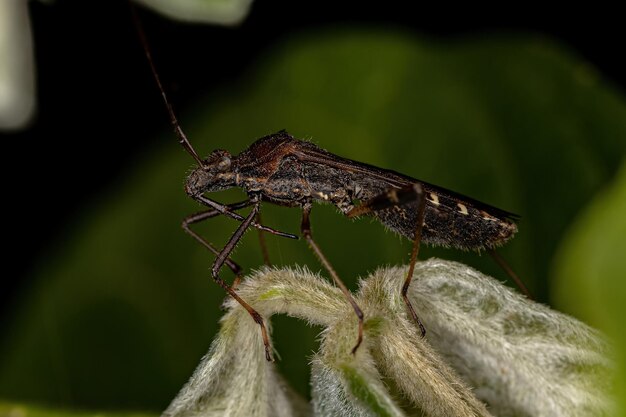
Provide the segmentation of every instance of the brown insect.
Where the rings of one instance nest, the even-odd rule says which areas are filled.
[[[492,250],[509,240],[516,232],[515,215],[454,192],[399,173],[337,156],[309,142],[297,139],[283,131],[258,139],[247,149],[235,156],[224,150],[215,150],[205,159],[201,159],[183,132],[162,86],[151,57],[145,36],[136,20],[146,55],[180,143],[195,160],[198,166],[187,178],[185,190],[188,195],[209,209],[187,217],[182,224],[184,230],[217,256],[211,270],[212,278],[246,309],[261,329],[267,360],[272,361],[271,347],[263,319],[236,291],[236,284],[230,286],[218,275],[224,264],[234,272],[238,281],[242,270],[229,256],[247,229],[251,227],[280,236],[297,239],[297,236],[264,226],[258,221],[262,202],[302,209],[301,231],[302,235],[352,307],[358,318],[358,337],[352,352],[356,352],[363,339],[363,313],[325,255],[312,237],[310,223],[310,215],[313,201],[334,204],[346,217],[372,216],[393,231],[413,241],[409,270],[400,293],[410,313],[424,335],[425,329],[414,310],[407,296],[421,241],[427,244],[477,251],[488,249],[508,272],[513,273]],[[223,249],[219,250],[189,227],[194,224],[219,215],[227,216],[241,222]],[[249,198],[243,201],[226,205],[208,198],[206,194],[235,187],[243,188]],[[253,208],[245,217],[235,213],[245,207]]]

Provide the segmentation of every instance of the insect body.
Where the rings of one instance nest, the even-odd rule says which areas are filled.
[[[390,229],[414,241],[409,271],[402,290],[402,295],[410,313],[424,334],[425,330],[409,301],[407,294],[416,260],[420,242],[469,250],[493,249],[509,240],[518,229],[513,221],[515,215],[445,189],[398,173],[336,156],[311,143],[294,138],[284,130],[258,140],[236,157],[223,150],[216,150],[189,175],[185,188],[188,195],[213,209],[186,219],[182,227],[217,255],[212,271],[213,277],[244,306],[261,326],[268,360],[271,359],[269,342],[262,319],[253,309],[237,296],[232,287],[227,287],[219,277],[219,272],[224,263],[231,262],[230,267],[237,274],[240,268],[227,258],[245,230],[251,226],[288,237],[295,237],[252,222],[259,212],[261,202],[265,201],[283,206],[300,207],[303,211],[301,233],[352,306],[359,319],[359,335],[353,353],[362,341],[363,314],[332,266],[312,237],[309,218],[313,200],[333,204],[348,217],[367,215],[373,216]],[[219,252],[189,228],[189,224],[219,214],[229,215],[242,222],[225,247]],[[250,199],[230,206],[224,206],[207,198],[203,194],[227,189],[237,186],[245,190]],[[234,210],[252,205],[253,209],[246,218],[234,214]]]
[[[271,348],[263,318],[235,290],[242,269],[228,257],[247,229],[251,227],[291,239],[298,237],[262,225],[259,217],[261,202],[302,208],[301,233],[354,310],[358,318],[358,337],[353,354],[360,345],[363,333],[363,313],[312,236],[310,224],[310,214],[313,200],[333,204],[348,217],[373,216],[390,229],[412,240],[413,244],[408,272],[401,293],[409,312],[425,335],[425,330],[407,296],[421,242],[467,250],[491,250],[509,240],[517,230],[512,214],[434,185],[391,171],[336,156],[309,142],[296,139],[284,131],[261,138],[235,157],[223,150],[216,150],[203,160],[198,155],[182,130],[159,79],[140,21],[135,15],[136,27],[152,72],[180,143],[199,165],[188,177],[185,188],[187,194],[208,209],[185,218],[182,223],[183,229],[216,255],[211,273],[216,282],[243,306],[261,327],[267,360],[272,360]],[[223,214],[241,223],[223,249],[219,250],[192,229],[191,225]],[[225,205],[206,197],[207,193],[233,188],[243,188],[249,197],[241,202]],[[224,264],[236,274],[235,283],[231,286],[225,283],[219,274]],[[244,207],[251,207],[251,211],[244,217],[236,212]]]
[[[411,192],[404,196],[404,201],[393,201],[403,197],[402,191],[418,183],[422,187],[425,200],[425,209],[421,241],[427,244],[450,247],[467,250],[480,250],[496,247],[510,239],[517,230],[515,215],[445,189],[395,172],[339,157],[318,147],[312,143],[294,138],[284,130],[258,140],[239,155],[234,157],[224,150],[216,150],[204,161],[204,165],[194,170],[187,180],[186,191],[192,198],[207,192],[212,192],[234,187],[243,188],[249,196],[280,205],[293,207],[298,206],[302,207],[313,201],[332,203],[343,213],[352,217],[358,215],[355,206],[355,201],[369,201],[371,205],[376,202],[379,209],[372,207],[369,213],[390,229],[407,238],[414,239],[416,230],[418,198]]]

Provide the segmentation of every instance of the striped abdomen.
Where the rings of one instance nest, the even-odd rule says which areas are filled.
[[[469,198],[429,184],[422,183],[426,198],[424,222],[422,233],[422,242],[431,245],[478,251],[483,249],[494,248],[508,241],[517,232],[517,226],[513,221],[516,216],[512,214]],[[416,227],[417,207],[417,201],[374,212],[374,216],[390,229],[408,238],[413,239]]]

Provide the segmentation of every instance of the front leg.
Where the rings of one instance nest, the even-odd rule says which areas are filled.
[[[234,212],[229,210],[228,206],[225,205],[201,195],[198,195],[193,197],[196,201],[208,207],[210,207],[218,211],[222,214],[226,216],[242,222],[244,221],[244,217]],[[288,233],[279,231],[262,225],[254,221],[253,220],[250,224],[254,227],[260,230],[279,236],[298,240],[298,236]]]
[[[273,361],[268,333],[262,316],[255,310],[244,300],[240,297],[234,289],[226,284],[219,274],[221,268],[245,232],[250,226],[260,210],[260,201],[254,199],[251,211],[233,234],[225,246],[220,252],[215,260],[211,270],[213,279],[239,303],[242,307],[246,309],[253,319],[260,326],[263,341],[265,348],[266,360]]]
[[[310,222],[311,201],[307,201],[302,207],[303,211],[301,226],[301,231],[308,244],[332,278],[335,283],[340,289],[352,307],[358,319],[358,334],[357,341],[351,352],[355,354],[363,339],[363,324],[364,316],[362,311],[355,301],[350,291],[349,291],[312,237]]]
[[[213,208],[199,213],[193,214],[183,219],[181,226],[185,232],[189,234],[211,252],[215,255],[217,255],[221,252],[210,243],[191,228],[191,224],[195,224],[222,214],[221,212]],[[242,269],[239,265],[230,259],[227,259],[225,263],[235,275],[235,281],[234,286],[239,282]],[[253,204],[249,199],[241,202],[225,205],[228,210],[238,210],[249,206]]]

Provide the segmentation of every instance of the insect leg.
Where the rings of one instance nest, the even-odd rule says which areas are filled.
[[[420,184],[414,184],[413,187],[418,197],[418,206],[416,218],[417,219],[410,262],[409,266],[409,270],[401,291],[402,297],[414,320],[418,324],[422,337],[424,337],[426,333],[425,328],[416,313],[407,295],[408,291],[413,275],[421,240],[421,234],[423,227],[425,211],[425,202],[426,204],[425,194]]]
[[[503,258],[497,253],[495,249],[491,248],[492,249],[488,249],[488,252],[496,262],[515,283],[518,287],[528,298],[532,300],[533,298],[531,294],[527,288],[522,281]]]
[[[269,258],[269,252],[266,243],[265,237],[263,233],[259,228],[258,230],[258,236],[262,254],[265,265],[269,266],[270,267],[272,266],[271,262]],[[256,217],[256,221],[258,224],[262,224],[262,221],[260,212],[258,212]]]
[[[181,225],[184,231],[190,235],[216,256],[221,252],[217,249],[205,239],[197,233],[191,229],[190,225],[215,217],[221,213],[215,209],[209,209],[209,210],[190,215],[183,220]],[[235,280],[232,287],[235,288],[240,279],[242,268],[236,263],[229,258],[224,262],[235,275]],[[227,205],[229,210],[237,210],[254,204],[249,200],[244,201]]]
[[[267,361],[273,361],[270,343],[266,327],[262,316],[237,294],[235,290],[229,286],[220,278],[219,273],[221,268],[245,232],[250,227],[260,208],[260,201],[252,201],[253,206],[252,210],[243,221],[217,256],[212,267],[212,278],[237,301],[240,305],[246,309],[253,319],[261,328],[262,337],[265,348],[265,353]]]
[[[401,189],[392,189],[373,198],[364,202],[360,205],[355,207],[345,214],[350,218],[389,208],[395,206],[399,206],[417,201],[418,204],[416,216],[416,223],[412,249],[408,272],[403,285],[401,292],[402,297],[412,317],[419,327],[423,337],[426,332],[425,328],[416,313],[407,295],[410,284],[412,279],[421,240],[421,234],[423,227],[426,200],[424,191],[421,185],[417,183]]]
[[[244,221],[244,217],[236,213],[229,210],[227,206],[218,202],[208,198],[202,195],[192,197],[197,201],[204,205],[215,209],[225,216],[230,217],[236,220],[240,221]],[[298,236],[288,233],[279,231],[262,225],[256,222],[252,221],[251,224],[254,227],[260,230],[279,236],[298,240]]]
[[[311,203],[309,202],[303,206],[303,213],[301,225],[301,231],[305,239],[326,270],[328,271],[335,283],[340,289],[352,307],[358,319],[358,333],[357,342],[352,350],[352,354],[354,354],[362,342],[363,338],[363,322],[364,316],[362,310],[356,303],[351,294],[321,250],[312,237],[310,222]]]

